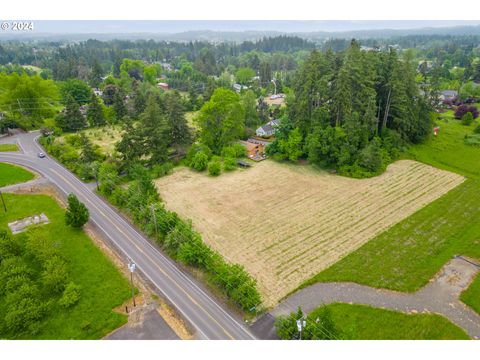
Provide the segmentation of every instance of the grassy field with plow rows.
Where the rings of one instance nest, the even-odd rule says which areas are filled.
[[[390,165],[385,173],[375,178],[359,180],[332,175],[303,166],[295,166],[266,161],[256,164],[251,169],[239,171],[213,178],[180,167],[173,175],[156,180],[157,187],[168,208],[177,212],[186,219],[192,219],[194,227],[202,233],[206,242],[221,253],[228,260],[242,264],[257,280],[267,306],[271,306],[305,281],[360,247],[374,237],[444,194],[464,181],[462,176],[409,160],[403,160]]]

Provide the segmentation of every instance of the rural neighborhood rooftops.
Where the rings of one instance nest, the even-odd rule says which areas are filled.
[[[237,92],[241,92],[241,90],[250,88],[247,86],[236,83],[234,84],[233,85],[233,89]]]

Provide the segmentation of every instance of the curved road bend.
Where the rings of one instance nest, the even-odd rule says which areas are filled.
[[[178,269],[175,263],[150,244],[144,236],[128,223],[105,202],[69,171],[47,155],[43,160],[37,157],[38,152],[43,151],[34,139],[40,134],[34,131],[33,133],[22,134],[7,139],[8,143],[15,139],[22,149],[22,153],[0,153],[0,161],[17,164],[31,169],[41,174],[57,186],[65,194],[74,193],[88,208],[90,212],[90,222],[116,245],[123,255],[136,263],[138,268],[158,289],[190,324],[196,331],[196,337],[200,339],[246,339],[251,340],[256,339],[246,326],[227,312],[217,301],[197,285],[195,281]]]

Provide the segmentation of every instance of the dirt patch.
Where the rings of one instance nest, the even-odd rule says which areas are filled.
[[[8,222],[8,227],[9,227],[13,235],[26,231],[28,227],[35,225],[41,225],[48,224],[49,220],[47,216],[43,213],[39,214],[41,215],[35,215],[22,219],[9,223]]]
[[[389,166],[385,173],[375,178],[359,180],[332,175],[325,172],[315,171],[309,167],[285,165],[268,160],[254,165],[251,169],[222,174],[219,178],[212,178],[181,167],[172,174],[156,181],[157,187],[168,208],[179,213],[184,219],[192,219],[194,227],[201,232],[206,242],[230,261],[242,264],[256,278],[266,306],[271,306],[305,281],[361,246],[366,242],[463,182],[464,178],[458,175],[416,162],[407,160],[399,161]]]

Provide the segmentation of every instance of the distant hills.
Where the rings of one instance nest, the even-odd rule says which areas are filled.
[[[430,27],[411,29],[378,29],[362,30],[340,31],[316,31],[308,32],[264,31],[253,30],[245,31],[230,31],[196,30],[172,33],[160,32],[96,33],[50,33],[46,32],[42,33],[28,33],[0,32],[0,41],[11,40],[34,40],[39,41],[43,40],[52,41],[71,41],[76,42],[90,39],[105,40],[119,39],[132,40],[139,40],[176,41],[180,42],[197,41],[220,42],[233,42],[254,41],[266,37],[272,37],[284,35],[295,36],[321,43],[327,39],[336,38],[350,39],[351,38],[363,39],[368,38],[387,38],[411,35],[480,35],[480,25],[474,26],[434,27]]]

